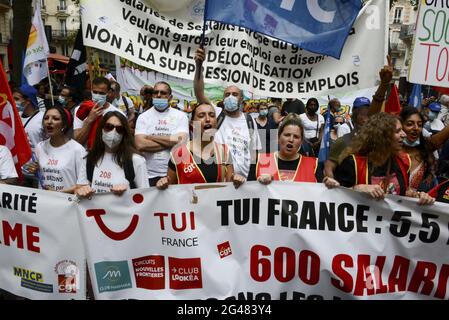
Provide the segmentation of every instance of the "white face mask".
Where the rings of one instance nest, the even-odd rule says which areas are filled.
[[[115,129],[111,130],[113,131],[107,132],[104,130],[103,129],[102,135],[102,139],[105,144],[110,148],[113,149],[120,144],[123,138],[123,135],[118,133],[117,132]]]

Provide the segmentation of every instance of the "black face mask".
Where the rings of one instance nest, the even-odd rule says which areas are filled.
[[[317,112],[318,108],[314,106],[313,107],[309,106],[307,107],[306,108],[306,112],[311,115],[315,114]]]

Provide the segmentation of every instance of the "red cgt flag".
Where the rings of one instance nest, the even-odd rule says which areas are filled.
[[[388,113],[396,114],[400,113],[401,109],[401,105],[400,104],[398,88],[397,88],[396,84],[393,84],[388,98],[385,104],[385,112]]]
[[[12,154],[19,177],[22,178],[22,173],[21,169],[22,165],[29,161],[32,154],[28,139],[23,127],[23,125],[13,99],[2,63],[0,63],[0,145],[6,145]]]

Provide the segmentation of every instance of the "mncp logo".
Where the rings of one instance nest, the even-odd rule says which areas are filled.
[[[98,292],[112,291],[116,291],[126,289],[132,287],[129,268],[127,261],[109,261],[103,262],[95,263],[95,270],[98,287]]]

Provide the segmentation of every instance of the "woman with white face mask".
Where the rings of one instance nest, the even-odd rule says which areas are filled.
[[[122,195],[127,189],[142,188],[149,188],[148,180],[146,177],[146,165],[145,158],[138,154],[132,137],[127,119],[123,114],[117,111],[112,111],[105,114],[99,124],[96,134],[93,146],[86,157],[86,162],[81,171],[77,184],[76,195],[80,197],[89,197],[94,193],[111,192],[117,195]]]

